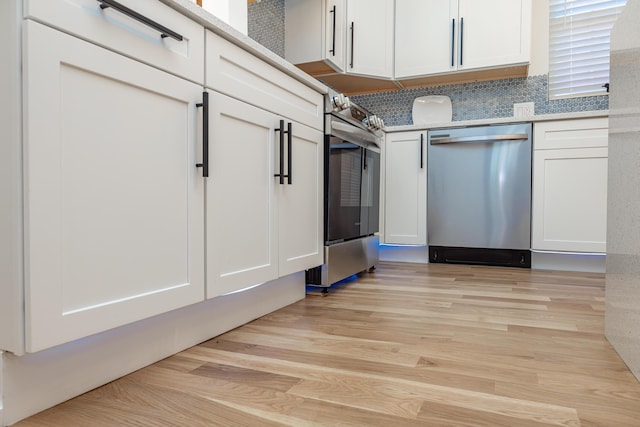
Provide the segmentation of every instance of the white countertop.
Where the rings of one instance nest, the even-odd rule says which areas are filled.
[[[239,46],[273,66],[315,90],[323,94],[328,92],[327,86],[310,76],[279,56],[210,13],[194,3],[188,0],[159,0],[218,35]]]
[[[598,110],[596,111],[574,112],[553,114],[537,115],[529,117],[519,118],[509,117],[472,120],[456,121],[434,124],[430,125],[418,124],[385,127],[384,131],[387,132],[413,131],[442,128],[460,127],[509,123],[533,122],[552,121],[587,118],[608,117],[610,111],[606,110]]]

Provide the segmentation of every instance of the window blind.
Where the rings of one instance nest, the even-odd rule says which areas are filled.
[[[568,97],[598,95],[607,93],[603,85],[609,82],[609,65],[610,31],[618,15],[626,3],[626,0],[550,0],[549,7],[549,99]]]

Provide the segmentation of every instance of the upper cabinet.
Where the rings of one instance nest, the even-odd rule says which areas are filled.
[[[489,0],[481,2],[469,0],[396,0],[395,76],[398,80],[429,75],[527,64],[529,62],[531,34],[531,0]]]
[[[466,70],[528,63],[530,59],[531,29],[532,0],[487,0],[480,2],[476,0],[459,0],[458,4],[459,20],[459,26],[457,32],[458,56],[458,70]]]
[[[313,75],[331,74],[336,72],[391,79],[393,74],[393,30],[394,0],[327,0],[323,1],[307,0],[285,0],[285,55],[286,59]]]
[[[348,34],[346,38],[347,42],[347,73],[376,77],[391,78],[393,74],[393,26],[394,0],[347,0],[347,24]]]
[[[396,38],[395,43],[396,77],[400,78],[453,71],[457,69],[455,34],[454,29],[458,11],[458,0],[396,0]]]

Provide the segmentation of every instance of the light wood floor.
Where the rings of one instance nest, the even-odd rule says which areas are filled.
[[[312,290],[304,300],[23,421],[18,426],[342,426],[640,426],[640,385],[603,336],[604,310],[604,275],[463,266],[381,263],[376,271],[337,287],[326,298]]]

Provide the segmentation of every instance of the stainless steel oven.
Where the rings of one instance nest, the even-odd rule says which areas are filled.
[[[325,254],[323,266],[307,271],[307,284],[327,287],[336,282],[354,274],[374,267],[378,260],[378,248],[379,240],[376,234],[379,229],[380,149],[383,121],[364,109],[350,102],[348,98],[332,92],[327,98],[325,121],[325,143],[324,224]]]

